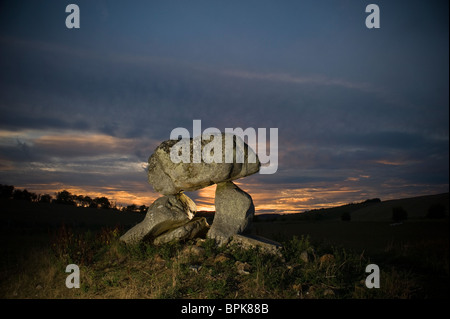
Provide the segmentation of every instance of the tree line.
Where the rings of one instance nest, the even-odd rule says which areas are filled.
[[[15,200],[20,200],[39,203],[61,204],[82,207],[87,207],[101,209],[114,209],[120,211],[134,212],[143,213],[147,212],[148,206],[144,205],[139,206],[135,204],[118,207],[116,203],[113,202],[106,197],[93,197],[85,195],[79,195],[73,194],[65,190],[56,193],[54,198],[51,194],[37,194],[24,189],[18,189],[11,185],[6,185],[0,184],[0,198]]]

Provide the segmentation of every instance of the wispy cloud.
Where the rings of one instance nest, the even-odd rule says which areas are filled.
[[[259,80],[297,84],[307,84],[327,86],[335,86],[349,89],[353,89],[373,93],[384,93],[385,89],[378,88],[368,83],[360,82],[352,82],[347,80],[329,77],[321,75],[297,76],[285,73],[263,73],[251,72],[240,70],[224,70],[222,73],[229,76],[239,78],[255,80]]]

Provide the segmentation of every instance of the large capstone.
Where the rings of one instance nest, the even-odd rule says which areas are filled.
[[[182,193],[179,194],[164,196],[157,199],[153,203],[149,208],[143,221],[126,232],[120,239],[126,243],[134,243],[146,240],[151,240],[162,234],[174,229],[187,223],[193,218],[196,211],[196,205],[189,197]]]
[[[148,180],[156,192],[166,195],[172,195],[184,191],[194,191],[211,185],[234,180],[257,173],[261,165],[257,155],[241,138],[232,134],[223,133],[219,134],[205,135],[189,139],[169,140],[162,142],[156,149],[149,159],[148,172]]]
[[[245,233],[249,231],[255,211],[254,205],[251,196],[232,182],[224,182],[217,185],[215,196],[215,208],[216,210],[213,222],[211,227],[207,234],[208,239],[209,238],[215,239],[220,245],[225,244],[231,239],[233,235]]]

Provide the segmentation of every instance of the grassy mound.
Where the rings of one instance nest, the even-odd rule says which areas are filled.
[[[280,256],[266,254],[256,249],[247,250],[237,246],[218,248],[212,240],[200,240],[156,246],[146,243],[126,245],[118,240],[123,230],[111,227],[93,231],[77,232],[65,226],[52,233],[50,245],[43,245],[18,256],[6,256],[1,265],[1,298],[215,298],[318,298],[348,299],[353,298],[404,298],[427,297],[413,268],[409,267],[407,253],[403,258],[404,263],[392,263],[393,258],[400,258],[397,251],[387,255],[383,261],[374,261],[364,256],[338,247],[315,245],[306,237],[294,237],[284,242]],[[371,263],[377,263],[381,269],[379,289],[368,289],[365,285],[366,274],[365,267]],[[78,264],[80,271],[80,288],[68,289],[65,284],[68,275],[65,271],[67,264]],[[448,277],[448,264],[439,267],[433,271]]]

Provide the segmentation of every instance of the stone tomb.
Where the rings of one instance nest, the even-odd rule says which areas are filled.
[[[161,143],[149,158],[148,175],[148,180],[155,190],[163,195],[151,204],[143,221],[126,232],[120,239],[126,243],[134,243],[142,241],[151,241],[155,244],[161,244],[177,240],[186,240],[198,237],[205,237],[213,239],[220,245],[226,244],[233,240],[245,246],[255,246],[260,242],[263,249],[275,251],[279,245],[273,241],[268,245],[269,240],[250,238],[249,233],[255,210],[251,196],[236,185],[232,181],[257,173],[261,165],[257,155],[240,137],[233,135],[232,143],[233,160],[225,159],[226,153],[225,134],[220,135],[211,135],[206,139],[201,136],[185,140],[168,140]],[[212,226],[208,224],[205,217],[194,217],[197,210],[195,203],[182,191],[194,191],[214,184],[217,184],[215,195],[215,214]],[[185,147],[190,147],[190,160],[180,161],[173,161],[170,154],[173,147],[178,147],[177,142],[183,142]],[[193,157],[195,146],[201,146],[201,152],[208,151],[215,161],[205,161],[203,156],[201,161],[193,162]],[[222,139],[222,148],[216,143],[214,149],[207,144],[213,143],[216,136]],[[221,159],[213,152],[219,152]],[[227,145],[227,151],[230,152],[230,145]]]

